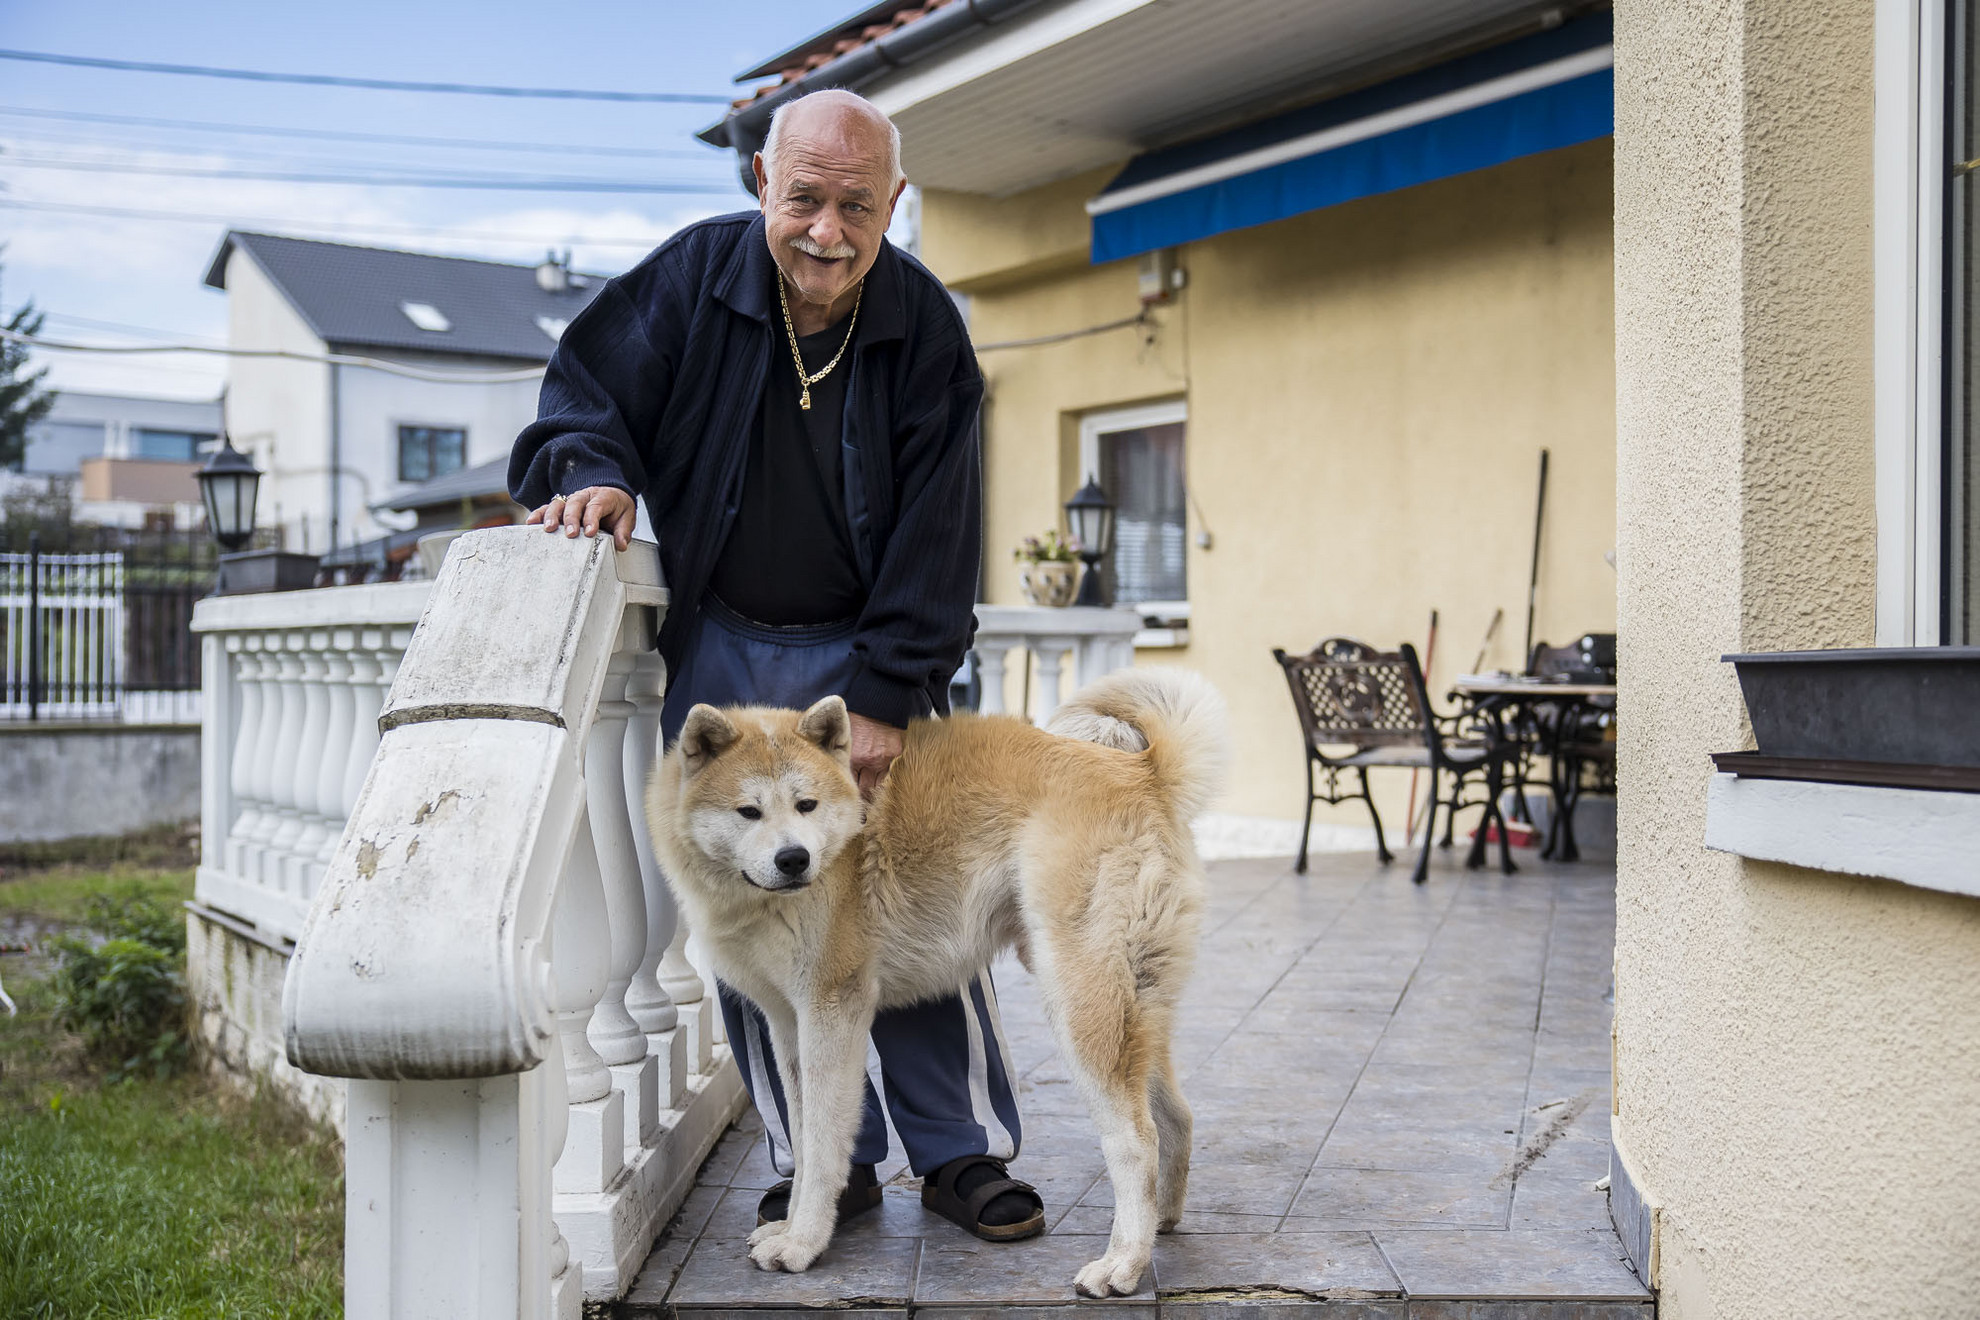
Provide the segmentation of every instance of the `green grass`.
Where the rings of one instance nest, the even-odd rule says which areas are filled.
[[[77,1038],[58,1026],[51,984],[23,974],[23,959],[9,957],[2,968],[21,1015],[0,1018],[0,1317],[200,1317],[333,1316],[340,1314],[343,1192],[339,1146],[274,1099],[242,1097],[201,1074],[108,1084]],[[0,915],[69,920],[82,913],[89,895],[140,889],[172,902],[190,894],[191,871],[71,856],[40,868],[8,866],[0,878]]]

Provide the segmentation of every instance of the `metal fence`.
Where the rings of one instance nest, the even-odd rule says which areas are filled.
[[[58,526],[17,536],[0,529],[0,601],[0,721],[113,720],[141,723],[198,721],[201,654],[189,627],[194,603],[212,590],[215,550],[203,533]]]

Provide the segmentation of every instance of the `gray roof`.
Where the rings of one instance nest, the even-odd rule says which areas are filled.
[[[599,277],[576,276],[565,292],[547,292],[538,285],[535,267],[231,231],[213,258],[203,282],[224,290],[227,259],[237,247],[249,255],[319,337],[331,346],[405,350],[546,362],[555,343],[536,320],[568,321],[592,299],[603,284]],[[423,330],[411,321],[400,305],[407,302],[430,304],[451,324],[445,331]]]
[[[425,482],[407,486],[391,493],[372,507],[401,511],[407,511],[457,503],[461,500],[497,494],[506,496],[508,492],[506,475],[510,459],[506,456],[450,472]]]

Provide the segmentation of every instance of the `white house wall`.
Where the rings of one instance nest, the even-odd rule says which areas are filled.
[[[258,498],[259,524],[285,527],[290,548],[326,549],[330,499],[328,437],[329,388],[328,367],[320,363],[241,357],[229,358],[226,421],[236,446],[251,455],[265,475]],[[282,350],[321,357],[328,350],[243,248],[237,246],[229,257],[225,279],[229,309],[229,345],[239,350]]]
[[[482,384],[454,384],[411,379],[371,369],[344,366],[339,369],[341,465],[362,477],[347,478],[344,500],[345,538],[355,525],[360,537],[379,535],[384,529],[364,507],[400,487],[398,464],[398,428],[403,424],[465,429],[466,462],[469,466],[506,456],[519,430],[536,416],[539,379]],[[501,365],[484,360],[422,359],[420,366],[465,374],[499,369]],[[408,521],[404,516],[386,514],[395,524]]]

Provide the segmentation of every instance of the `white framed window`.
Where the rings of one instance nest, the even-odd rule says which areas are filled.
[[[1113,547],[1101,567],[1113,601],[1138,608],[1153,627],[1176,628],[1189,618],[1187,583],[1187,494],[1185,482],[1186,403],[1172,402],[1089,413],[1080,420],[1080,480],[1096,479],[1116,507]]]
[[[1878,525],[1878,644],[1901,645],[1980,644],[1980,194],[1980,0],[1878,0],[1876,13],[1875,260],[1876,477]]]
[[[427,425],[401,424],[397,427],[398,443],[398,475],[401,482],[420,483],[465,467],[466,433],[465,428]]]

